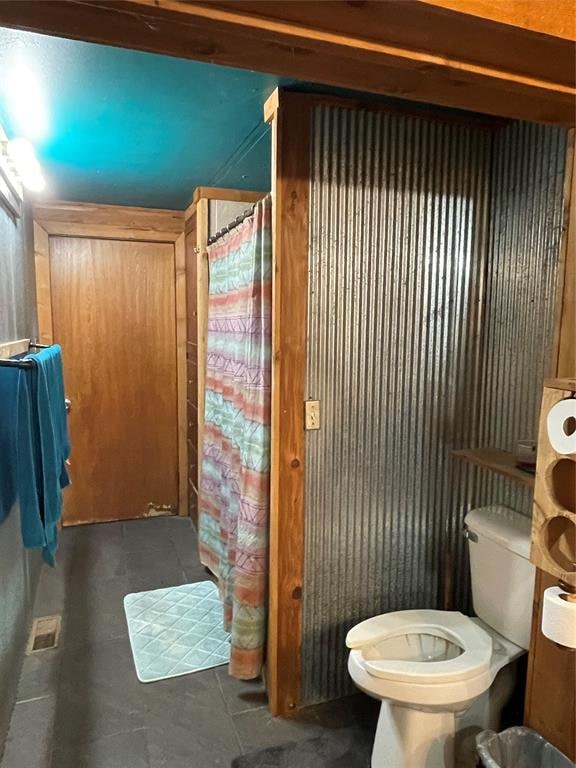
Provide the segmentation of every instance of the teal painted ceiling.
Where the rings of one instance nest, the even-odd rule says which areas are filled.
[[[190,201],[193,189],[200,185],[267,190],[270,185],[270,136],[262,117],[262,104],[277,85],[288,83],[274,76],[150,54],[0,28],[0,120],[9,137],[24,136],[33,143],[48,185],[42,196],[53,199],[183,209]]]

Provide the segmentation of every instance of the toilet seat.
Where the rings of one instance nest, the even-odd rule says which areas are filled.
[[[434,610],[408,610],[385,614],[371,618],[359,624],[348,633],[346,643],[369,675],[391,682],[428,685],[444,685],[477,677],[489,671],[492,650],[492,639],[486,632],[469,618],[460,613]],[[419,636],[429,636],[433,645],[435,638],[460,648],[461,652],[455,657],[442,660],[410,659],[408,649],[410,645],[421,644]],[[406,638],[406,658],[386,658],[386,642],[395,639]]]

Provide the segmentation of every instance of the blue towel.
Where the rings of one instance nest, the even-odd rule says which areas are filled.
[[[44,528],[40,507],[40,487],[37,472],[40,457],[35,427],[32,416],[34,409],[33,381],[30,377],[31,372],[13,368],[0,368],[0,523],[7,517],[17,500],[20,510],[22,542],[26,548],[43,548],[46,543]]]
[[[0,368],[0,523],[5,519],[17,498],[20,506],[22,538],[25,548],[42,548],[44,560],[54,566],[57,543],[58,524],[61,515],[62,501],[61,489],[70,483],[65,461],[70,452],[63,380],[61,350],[57,344],[34,355],[37,365],[30,369]]]
[[[43,555],[46,562],[53,565],[57,546],[58,524],[61,516],[62,504],[61,490],[70,483],[65,461],[70,455],[70,444],[68,434],[62,364],[61,349],[58,345],[54,345],[35,354],[36,368],[31,372],[36,374],[36,408],[37,436],[40,453],[39,473],[42,478],[41,511],[44,528],[45,540]]]

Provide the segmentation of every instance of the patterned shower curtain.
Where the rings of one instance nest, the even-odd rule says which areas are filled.
[[[210,281],[209,296],[204,443],[201,478],[199,527],[200,559],[218,578],[224,609],[225,627],[231,634],[230,674],[241,679],[252,679],[261,673],[266,626],[269,492],[271,348],[271,198],[267,197],[255,206],[254,213],[208,248]]]

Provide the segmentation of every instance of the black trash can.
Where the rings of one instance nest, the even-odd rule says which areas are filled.
[[[568,758],[536,732],[526,727],[511,727],[499,733],[490,730],[486,730],[477,735],[476,740],[477,752],[485,768],[575,768],[575,764]]]

